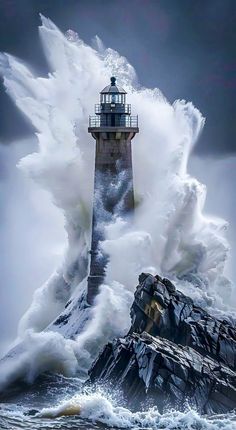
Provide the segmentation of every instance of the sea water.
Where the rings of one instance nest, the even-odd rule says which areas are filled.
[[[159,89],[148,89],[139,85],[135,71],[128,61],[113,50],[105,48],[97,37],[92,47],[84,44],[74,32],[70,31],[65,35],[48,19],[42,17],[40,34],[50,71],[47,77],[39,77],[23,62],[8,54],[1,54],[1,70],[8,93],[34,126],[38,143],[38,150],[21,159],[17,165],[27,177],[49,192],[55,205],[60,209],[64,217],[67,240],[63,262],[43,286],[35,291],[31,305],[19,322],[18,341],[27,345],[24,354],[20,354],[0,373],[0,387],[3,393],[1,408],[1,429],[40,429],[114,428],[191,429],[235,429],[235,413],[219,416],[201,416],[186,406],[185,413],[169,409],[162,416],[156,408],[138,405],[128,409],[119,392],[100,387],[85,391],[78,375],[86,372],[99,352],[108,341],[127,332],[130,325],[129,311],[140,272],[147,271],[169,277],[185,293],[210,312],[233,321],[235,312],[230,303],[234,287],[225,275],[225,266],[230,248],[225,235],[227,222],[205,214],[206,187],[188,173],[188,159],[204,125],[204,118],[191,102],[179,100],[170,105]],[[117,214],[106,228],[106,237],[102,246],[110,256],[105,283],[101,287],[94,306],[82,331],[71,339],[65,337],[63,331],[44,331],[64,309],[67,302],[81,296],[86,286],[90,242],[93,187],[94,145],[87,132],[88,116],[92,111],[98,93],[108,82],[113,74],[126,90],[134,113],[138,113],[140,132],[132,141],[135,197],[135,218],[132,225]],[[20,379],[17,391],[6,391],[11,383]],[[72,334],[76,321],[75,317],[70,329]],[[34,415],[28,415],[31,409],[36,410]],[[39,376],[46,372],[50,372],[49,376]]]

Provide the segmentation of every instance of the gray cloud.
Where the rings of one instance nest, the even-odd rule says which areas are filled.
[[[145,86],[158,86],[171,101],[180,98],[191,99],[207,118],[205,130],[196,148],[196,152],[201,155],[210,154],[216,156],[224,155],[236,152],[235,133],[235,120],[236,66],[234,53],[236,42],[235,26],[236,20],[236,4],[234,0],[196,0],[192,3],[187,0],[128,0],[96,0],[40,0],[2,0],[0,4],[0,50],[9,51],[29,62],[43,74],[48,71],[40,46],[37,30],[40,12],[51,18],[64,32],[69,28],[76,30],[83,39],[89,43],[96,33],[104,42],[106,46],[111,46],[127,57],[136,69],[141,84]],[[2,93],[0,103],[1,116],[3,120],[0,138],[5,141],[9,138],[27,134],[33,131],[6,96]]]

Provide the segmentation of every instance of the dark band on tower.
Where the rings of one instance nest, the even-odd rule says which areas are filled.
[[[116,85],[116,78],[111,76],[111,84],[105,87],[100,94],[100,104],[95,104],[95,116],[89,116],[89,126],[88,130],[92,135],[96,141],[95,171],[92,230],[90,272],[88,279],[88,289],[87,300],[90,305],[98,292],[98,288],[104,281],[108,257],[101,248],[100,244],[105,239],[104,230],[105,225],[111,221],[115,214],[125,218],[134,208],[133,174],[132,169],[131,139],[139,132],[138,125],[138,116],[131,116],[131,105],[126,103],[126,93],[124,89]]]

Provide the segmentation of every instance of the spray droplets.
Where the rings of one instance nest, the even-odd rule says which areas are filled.
[[[73,340],[63,339],[68,346],[68,363],[72,363],[71,372],[75,369],[74,357],[82,367],[87,360],[88,367],[104,344],[113,337],[123,335],[129,325],[129,310],[139,273],[146,270],[176,279],[180,288],[206,306],[216,300],[215,287],[229,285],[229,281],[223,276],[228,247],[222,226],[222,222],[205,216],[203,212],[204,207],[205,191],[199,182],[188,175],[187,166],[190,153],[204,125],[204,119],[201,114],[193,105],[182,100],[170,105],[158,89],[135,89],[136,72],[126,59],[111,49],[106,49],[99,43],[95,49],[85,45],[73,31],[69,30],[65,37],[50,20],[43,17],[40,35],[51,72],[46,79],[37,77],[24,65],[12,56],[3,56],[1,65],[6,89],[17,105],[37,129],[38,151],[23,158],[19,165],[30,177],[51,193],[54,203],[63,211],[68,239],[68,244],[63,266],[59,269],[58,284],[56,288],[54,276],[34,295],[33,303],[23,318],[21,337],[25,336],[29,330],[41,330],[55,318],[55,311],[61,312],[70,298],[72,310],[63,329]],[[116,215],[107,223],[105,240],[101,245],[110,256],[107,271],[106,285],[102,286],[94,308],[81,333],[76,333],[76,316],[78,299],[81,295],[86,283],[91,234],[94,156],[94,143],[87,131],[88,116],[96,100],[98,91],[105,86],[112,74],[127,91],[135,113],[139,114],[140,133],[132,144],[135,195],[138,203],[133,221],[125,223]],[[37,357],[30,350],[29,344],[27,361],[34,362],[36,376],[40,368],[40,349]],[[18,370],[8,369],[9,380],[20,376],[20,366]],[[44,369],[58,369],[53,356],[51,363],[44,363]],[[59,346],[64,342],[55,333]],[[59,354],[57,359],[65,361],[65,357]],[[46,319],[44,302],[48,306]],[[61,330],[52,325],[54,331]]]

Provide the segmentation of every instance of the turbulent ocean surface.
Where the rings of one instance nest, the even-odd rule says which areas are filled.
[[[25,388],[21,393],[9,393],[8,401],[1,404],[0,413],[0,429],[12,429],[68,429],[72,430],[83,429],[119,429],[130,428],[134,429],[199,430],[236,430],[236,412],[225,415],[201,416],[186,406],[186,412],[180,412],[170,409],[161,415],[156,408],[150,408],[146,405],[139,405],[132,411],[126,408],[125,402],[120,395],[110,387],[98,387],[81,391],[80,381],[75,378],[54,377],[50,376],[40,378],[35,386]],[[30,409],[35,410],[40,409],[40,413],[33,417],[25,415]],[[54,418],[61,413],[65,415]],[[14,401],[9,400],[13,395]]]
[[[4,370],[0,374],[0,387],[2,394],[0,412],[0,429],[73,429],[118,428],[236,430],[236,417],[234,413],[223,416],[200,416],[186,405],[186,413],[168,410],[162,415],[154,408],[147,405],[135,405],[134,410],[129,410],[124,399],[113,387],[94,387],[84,392],[81,387],[81,381],[99,352],[109,340],[127,333],[130,325],[129,312],[139,273],[144,271],[165,276],[175,281],[176,287],[193,298],[196,303],[218,316],[233,319],[235,314],[231,304],[234,287],[224,274],[230,248],[225,235],[227,223],[223,220],[208,216],[204,212],[206,189],[198,180],[190,176],[187,169],[190,154],[204,125],[204,118],[191,102],[180,100],[170,104],[158,89],[146,89],[139,85],[135,71],[127,60],[111,49],[106,49],[97,37],[92,46],[86,46],[72,30],[65,35],[49,20],[43,17],[40,35],[50,71],[47,77],[38,77],[20,60],[8,54],[2,54],[0,66],[7,92],[37,130],[38,150],[20,160],[18,165],[30,181],[34,181],[49,193],[54,204],[63,215],[67,240],[65,244],[66,251],[61,264],[44,285],[35,291],[31,305],[21,319],[18,329],[18,343],[24,342],[24,353],[15,355],[13,360],[4,363]],[[106,239],[102,246],[110,256],[105,284],[101,286],[95,305],[86,317],[81,332],[76,331],[78,319],[76,304],[86,288],[91,232],[91,214],[93,190],[94,141],[87,131],[88,115],[92,113],[100,90],[108,83],[113,74],[126,90],[134,113],[138,113],[140,132],[132,143],[136,213],[132,226],[117,213],[106,229]],[[72,309],[67,327],[56,327],[53,323],[69,301]],[[8,386],[20,379],[17,390]],[[49,376],[38,376],[50,371]],[[111,185],[107,192],[114,192]],[[31,409],[35,415],[27,415]]]

